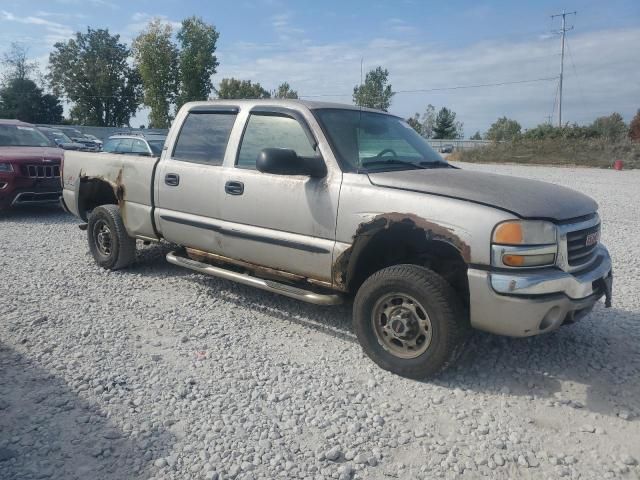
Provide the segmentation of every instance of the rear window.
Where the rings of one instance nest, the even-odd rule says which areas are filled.
[[[185,161],[215,165],[222,165],[230,133],[236,118],[236,113],[208,112],[190,112],[186,119],[179,134],[173,153],[172,158]]]

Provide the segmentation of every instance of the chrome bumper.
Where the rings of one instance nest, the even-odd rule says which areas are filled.
[[[470,295],[470,312],[471,324],[476,328],[498,334],[513,336],[529,336],[554,330],[567,321],[571,321],[585,315],[602,296],[606,296],[607,306],[611,302],[612,268],[611,259],[606,248],[600,244],[596,259],[586,270],[575,274],[555,269],[525,272],[492,272],[470,268],[468,272]]]

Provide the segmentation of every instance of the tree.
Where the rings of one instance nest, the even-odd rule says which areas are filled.
[[[423,115],[422,130],[424,138],[433,138],[436,119],[435,108],[432,104],[428,104]]]
[[[214,26],[206,23],[200,18],[193,16],[182,21],[182,25],[177,34],[177,38],[180,43],[179,64],[179,94],[177,102],[178,108],[188,101],[206,100],[209,96],[213,89],[211,76],[216,73],[219,63],[215,54],[217,42],[219,35]]]
[[[140,77],[137,71],[128,64],[130,52],[125,45],[119,42],[119,35],[110,35],[108,29],[95,29],[88,28],[86,33],[76,33],[75,37],[65,42],[57,42],[49,57],[49,78],[55,94],[62,95],[73,104],[70,113],[73,120],[81,124],[100,126],[119,126],[128,125],[139,106],[141,98]]]
[[[278,86],[277,90],[273,93],[273,98],[282,99],[298,99],[298,95],[297,91],[291,89],[290,85],[286,81]]]
[[[63,108],[58,98],[50,94],[45,94],[37,85],[33,80],[26,78],[11,78],[0,90],[0,118],[12,118],[31,123],[59,124],[62,120]]]
[[[628,136],[633,141],[640,142],[640,108],[636,114],[630,122]]]
[[[367,73],[364,84],[359,85],[354,87],[353,96],[353,100],[356,105],[364,107],[373,108],[385,111],[389,109],[393,95],[392,87],[388,82],[389,71],[379,66]]]
[[[516,121],[503,116],[492,124],[486,134],[487,139],[495,142],[502,141],[511,141],[519,137],[521,133],[521,125]]]
[[[176,98],[178,89],[178,50],[172,39],[172,27],[168,24],[162,24],[159,19],[153,19],[134,41],[132,45],[132,51],[137,69],[140,75],[144,94],[143,103],[150,108],[149,123],[149,128],[169,128],[172,118],[170,110]]]
[[[481,140],[482,138],[482,137],[479,131],[475,131],[477,132],[472,136],[469,138],[472,140]]]
[[[422,123],[420,119],[420,114],[415,112],[414,116],[407,119],[407,122],[418,134],[423,135],[423,127]]]
[[[441,108],[436,117],[434,130],[433,131],[433,139],[453,139],[462,138],[463,134],[463,124],[455,120],[456,116],[456,113],[445,107]]]
[[[627,134],[627,127],[622,116],[619,113],[615,112],[613,114],[597,118],[591,126],[599,136],[610,141],[614,141],[619,140]]]
[[[233,78],[226,78],[221,81],[217,90],[218,99],[262,99],[271,97],[270,93],[266,90],[258,83],[254,83],[250,80],[240,80]]]
[[[17,42],[13,42],[10,47],[9,51],[4,53],[3,56],[2,63],[5,68],[4,80],[7,82],[13,79],[24,80],[31,77],[31,75],[38,71],[38,64],[34,61],[30,62],[27,58],[28,51],[26,47]]]
[[[0,118],[13,118],[32,123],[60,123],[62,119],[63,108],[58,98],[43,91],[31,77],[38,74],[38,66],[36,62],[30,62],[27,57],[27,49],[17,43],[13,43],[9,51],[3,54],[2,64],[5,68],[2,85],[0,89]]]

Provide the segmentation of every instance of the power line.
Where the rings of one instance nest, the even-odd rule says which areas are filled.
[[[546,77],[534,79],[522,80],[480,84],[463,85],[448,87],[439,87],[422,89],[406,90],[400,90],[393,92],[396,94],[402,94],[425,93],[437,91],[447,91],[465,89],[490,87],[539,82],[557,80],[559,76],[555,76],[551,77]],[[309,98],[322,97],[340,97],[351,96],[351,94],[312,94],[308,95],[301,95],[299,96]]]
[[[566,13],[564,9],[561,14],[555,14],[550,16],[552,20],[557,17],[562,17],[562,28],[557,32],[561,34],[561,60],[559,82],[559,114],[558,119],[559,127],[563,126],[562,125],[562,104],[563,82],[563,68],[564,60],[565,40],[566,32],[571,30],[575,27],[566,27],[566,15],[577,15],[576,11]]]

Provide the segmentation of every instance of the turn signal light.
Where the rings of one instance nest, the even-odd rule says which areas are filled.
[[[499,225],[494,232],[494,240],[496,243],[508,245],[517,245],[523,243],[523,231],[521,223],[517,222],[507,222]]]
[[[552,265],[555,260],[555,254],[524,255],[506,254],[502,256],[502,264],[513,267],[530,267]]]

